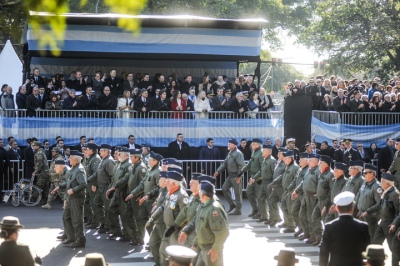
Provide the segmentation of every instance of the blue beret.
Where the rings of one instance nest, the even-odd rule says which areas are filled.
[[[83,153],[82,153],[77,150],[71,150],[70,153],[71,156],[79,156],[83,158],[84,157]]]
[[[184,177],[179,173],[174,171],[168,171],[166,177],[169,179],[177,180],[178,181],[182,181]]]
[[[169,172],[165,171],[160,171],[159,173],[160,177],[167,178],[167,173]]]
[[[286,152],[282,155],[285,157],[295,156],[294,155],[294,151],[292,150],[290,150]]]
[[[309,158],[309,154],[305,152],[303,152],[299,154],[299,157],[302,158]]]
[[[87,149],[88,148],[92,150],[96,150],[100,148],[99,147],[97,144],[92,143],[88,143],[87,145]]]
[[[119,152],[126,153],[130,153],[130,152],[129,148],[125,147],[121,147],[119,150]]]
[[[272,151],[273,147],[274,146],[264,144],[263,146],[262,144],[262,148],[265,149],[271,149]]]
[[[347,169],[348,168],[346,164],[340,162],[336,162],[334,168],[339,169],[345,172]]]
[[[216,179],[211,176],[207,175],[202,175],[198,177],[199,182],[206,181],[207,181],[213,184],[214,185],[215,185]]]
[[[238,143],[236,139],[229,139],[228,142],[229,143],[236,145],[238,145]]]
[[[349,162],[349,166],[359,166],[363,167],[364,165],[363,161],[359,160],[360,161],[351,161]]]
[[[324,155],[320,155],[320,161],[322,161],[328,164],[329,165],[332,163],[333,159],[331,157]]]
[[[378,167],[374,165],[370,164],[365,164],[365,169],[369,169],[373,171],[378,171]]]
[[[119,150],[123,147],[119,146],[115,146],[114,149],[116,151],[121,151]]]
[[[112,149],[111,145],[107,144],[101,144],[100,147],[100,149],[106,149],[111,150]]]
[[[320,159],[320,155],[318,154],[309,154],[309,158],[315,158]]]
[[[59,159],[55,160],[55,165],[65,165],[65,161],[62,159]]]
[[[182,167],[182,161],[177,160],[174,158],[166,158],[162,160],[162,164],[165,165],[175,165],[181,167]]]
[[[160,162],[163,158],[163,156],[157,153],[153,152],[151,152],[150,155],[150,157]]]
[[[183,170],[181,168],[173,167],[168,167],[167,170],[168,172],[173,171],[177,172],[181,174],[183,174]]]
[[[129,151],[131,156],[132,155],[141,155],[142,154],[142,150],[138,149],[131,149]]]
[[[192,173],[191,175],[191,179],[194,180],[198,180],[198,177],[202,175],[201,173]]]
[[[253,142],[261,144],[263,143],[261,139],[255,138],[251,141]]]
[[[288,149],[281,147],[279,147],[278,150],[280,152],[285,152],[290,151]]]
[[[386,173],[383,173],[382,176],[382,178],[388,180],[388,181],[392,181],[392,182],[396,181],[396,177],[394,175]]]
[[[201,190],[206,192],[210,194],[214,194],[214,186],[211,182],[207,181],[202,181],[200,184],[200,188]]]

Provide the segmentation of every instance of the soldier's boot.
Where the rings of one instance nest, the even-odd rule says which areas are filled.
[[[41,208],[46,209],[51,209],[52,207],[52,205],[48,203],[46,204],[41,206]]]

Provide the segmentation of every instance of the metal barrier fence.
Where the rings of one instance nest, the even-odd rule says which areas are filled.
[[[237,113],[230,111],[223,112],[217,111],[213,111],[205,113],[200,112],[188,111],[154,111],[146,112],[130,111],[106,110],[36,110],[34,117],[37,118],[135,118],[146,119],[150,118],[175,119],[240,119],[244,118],[259,119],[279,119],[283,118],[282,111],[252,112],[250,111],[242,113]],[[6,117],[27,117],[28,113],[26,109],[19,109],[11,110],[9,109],[0,111],[0,115]]]
[[[364,112],[366,113],[360,112],[343,112],[339,113],[334,111],[313,111],[313,116],[322,122],[330,124],[337,124],[360,125],[383,125],[400,124],[400,113]]]

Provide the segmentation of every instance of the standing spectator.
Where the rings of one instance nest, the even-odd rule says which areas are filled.
[[[228,83],[224,81],[223,76],[218,76],[217,80],[212,84],[212,87],[211,87],[215,95],[217,93],[218,89],[226,90],[229,89],[229,85]]]
[[[50,96],[49,101],[46,102],[45,107],[46,110],[51,110],[56,111],[63,109],[63,107],[62,102],[58,99],[57,94],[53,93]],[[51,117],[53,117],[52,114]]]
[[[210,103],[206,97],[206,93],[204,91],[200,91],[198,95],[196,100],[194,104],[194,109],[196,112],[196,119],[208,119],[209,117],[209,113],[211,110]]]
[[[240,92],[236,94],[236,99],[233,99],[230,106],[231,111],[235,112],[237,114],[237,118],[242,118],[244,113],[248,111],[247,106],[244,102],[243,97],[244,97],[242,93]]]
[[[27,94],[29,95],[33,92],[33,88],[39,86],[45,86],[45,84],[44,79],[40,76],[40,72],[38,68],[35,68],[33,71],[33,75],[32,75],[29,77],[30,83],[27,84]]]
[[[177,159],[178,160],[186,160],[190,159],[190,148],[188,144],[184,141],[184,137],[182,133],[178,133],[175,141],[170,142],[168,146],[168,157]]]
[[[227,104],[227,100],[224,96],[223,94],[223,90],[222,88],[218,88],[217,91],[217,95],[215,95],[212,99],[212,104],[211,106],[213,111],[226,111]]]
[[[325,94],[323,99],[322,99],[320,103],[320,107],[319,110],[324,111],[334,111],[333,106],[331,98],[329,94]]]
[[[232,85],[232,93],[234,97],[236,94],[237,93],[243,91],[242,88],[242,83],[241,85],[239,77],[235,77],[234,82]]]
[[[85,94],[81,96],[80,100],[79,101],[79,108],[82,110],[96,110],[97,108],[97,98],[93,93],[92,87],[91,86],[87,86],[86,89]],[[88,115],[89,114],[85,115],[88,116]]]
[[[274,107],[274,105],[272,99],[270,95],[266,94],[265,88],[263,87],[261,87],[259,91],[259,96],[258,96],[260,104],[260,112],[265,112]]]
[[[8,183],[8,177],[6,180],[8,169],[10,166],[10,162],[9,157],[7,152],[4,148],[4,143],[3,139],[0,139],[0,197],[3,189],[8,189],[8,187],[4,187],[6,182],[7,183]],[[4,181],[6,181],[7,179],[7,182]],[[13,184],[8,184],[11,185]]]
[[[135,143],[135,136],[133,135],[129,135],[128,138],[128,143],[124,145],[121,146],[123,147],[127,147],[129,149],[141,149],[141,146]]]
[[[123,93],[123,97],[122,97],[118,99],[117,109],[119,110],[118,114],[120,118],[130,118],[131,116],[131,115],[130,111],[134,109],[133,108],[134,103],[132,98],[130,98],[130,90],[125,90]]]
[[[181,93],[185,93],[188,94],[190,89],[194,89],[197,94],[197,86],[195,82],[193,82],[192,77],[191,75],[187,75],[183,84],[182,85],[181,89]]]
[[[84,93],[86,88],[87,84],[88,77],[83,78],[82,73],[79,71],[76,72],[76,77],[75,79],[71,81],[71,85],[69,87],[70,89],[74,89],[74,90],[82,92],[82,94]]]
[[[107,77],[104,81],[103,85],[105,86],[103,87],[109,87],[112,95],[116,97],[122,95],[122,89],[121,80],[116,76],[117,74],[115,69],[112,69],[110,72],[110,77]]]
[[[165,79],[164,75],[159,75],[159,76],[156,80],[153,86],[155,89],[156,90],[158,89],[160,91],[166,89],[167,89],[168,85],[166,81],[165,83]]]
[[[207,142],[207,145],[202,147],[200,151],[199,160],[209,160],[213,161],[220,160],[220,156],[218,148],[214,146],[214,141],[212,138],[208,138],[206,142]],[[201,169],[201,173],[208,175],[212,175],[215,171],[216,166],[215,163],[211,162],[202,162]]]
[[[322,100],[325,94],[330,91],[325,91],[325,89],[322,85],[322,83],[321,79],[317,79],[316,81],[316,85],[311,88],[310,94],[311,98],[312,96],[313,110],[318,110],[320,107],[320,103]]]
[[[105,81],[105,76],[101,77],[101,72],[96,72],[94,79],[92,81],[92,87],[94,91],[96,96],[99,97],[101,94],[103,90],[104,84],[103,86],[104,79]]]
[[[19,87],[19,91],[16,95],[16,101],[18,109],[24,109],[28,108],[26,106],[27,99],[26,88],[25,86],[21,86]]]
[[[22,165],[23,153],[19,148],[17,142],[15,140],[11,142],[11,149],[8,151],[8,155],[10,160],[10,167],[11,173],[14,178],[14,182],[12,184],[19,181],[22,178],[18,175],[20,175],[19,170]],[[1,157],[0,160],[2,160]],[[1,187],[0,190],[1,192]]]
[[[127,76],[127,80],[122,83],[122,88],[124,91],[127,90],[132,91],[133,89],[136,85],[133,78],[133,74],[131,73],[130,72]]]
[[[335,111],[340,112],[348,112],[349,110],[349,101],[347,97],[345,96],[344,95],[344,91],[343,89],[339,89],[338,92],[338,96],[333,99],[333,107]]]
[[[177,90],[177,91],[174,92],[173,98],[171,102],[171,111],[175,111],[176,112],[172,113],[171,118],[183,118],[183,114],[182,111],[186,111],[186,101],[185,101],[180,97],[182,97],[181,92]]]
[[[75,147],[74,145],[73,150],[78,150],[79,152],[83,152],[82,150],[85,146],[86,148],[87,140],[86,136],[80,136],[79,141],[79,142]]]
[[[384,101],[381,107],[381,112],[390,112],[394,111],[396,106],[391,102],[391,98],[390,94],[386,94],[384,97]]]
[[[198,89],[199,92],[204,91],[207,93],[207,92],[211,90],[212,83],[211,85],[210,81],[209,74],[205,73],[202,79],[202,82],[199,84]]]
[[[357,152],[358,152],[360,156],[360,160],[364,161],[365,163],[369,163],[371,161],[371,157],[370,159],[368,152],[363,148],[363,144],[362,142],[358,142],[357,145]]]
[[[387,172],[393,160],[394,154],[393,144],[394,146],[394,140],[390,138],[387,138],[386,141],[386,146],[380,150],[379,154],[378,155],[378,164],[380,171],[381,172]]]
[[[174,95],[175,91],[179,90],[180,89],[179,85],[176,80],[172,80],[170,83],[170,84],[167,90],[167,97],[170,98]]]
[[[140,90],[146,89],[147,90],[149,95],[152,96],[153,96],[153,87],[151,83],[150,78],[148,73],[144,73],[143,78],[138,84],[139,91]]]
[[[153,104],[153,109],[157,111],[169,111],[171,110],[170,101],[168,97],[167,99],[167,94],[166,90],[161,90],[160,92],[160,96]]]
[[[256,85],[253,82],[253,76],[251,76],[249,75],[246,79],[246,83],[242,86],[243,91],[249,91],[247,92],[252,93],[254,91],[258,92]]]
[[[378,150],[377,146],[375,142],[373,142],[370,144],[370,148],[368,151],[367,149],[368,155],[371,159],[371,160],[376,159],[378,159],[379,149]]]
[[[67,87],[65,79],[61,81],[61,86],[58,92],[60,96],[60,100],[63,100],[69,96],[70,91],[71,90]]]
[[[40,102],[38,97],[39,91],[40,90],[36,87],[34,87],[32,91],[32,94],[27,97],[27,116],[30,117],[35,117],[36,115],[36,111],[40,111],[41,110],[40,106]]]
[[[278,136],[276,139],[275,137],[275,142],[272,149],[272,156],[276,159],[278,158],[278,154],[279,150],[277,150],[281,147],[282,143],[281,139]]]
[[[136,99],[134,105],[134,110],[138,111],[136,112],[147,113],[151,111],[151,109],[152,105],[151,100],[149,97],[149,93],[148,90],[144,89],[142,89],[140,93],[142,95]]]
[[[75,110],[73,111],[79,110],[78,100],[76,97],[76,91],[73,89],[71,89],[70,96],[66,98],[63,102],[63,109],[66,110]],[[69,116],[75,117],[79,114],[76,112],[67,112],[66,115]]]
[[[8,117],[15,117],[16,115],[15,111],[14,96],[12,93],[12,87],[8,86],[7,87],[5,93],[2,95],[1,100],[1,106],[4,111],[5,109],[5,116]]]
[[[45,88],[43,87],[39,87],[39,92],[38,96],[40,103],[40,107],[41,109],[45,109],[45,104],[49,99],[46,93],[45,92]]]
[[[101,110],[116,110],[117,104],[117,100],[115,96],[111,94],[110,89],[108,86],[105,86],[103,90],[103,91],[102,95],[99,96],[97,101],[98,103],[98,109]],[[106,115],[109,116],[110,114]]]
[[[379,84],[375,82],[373,82],[371,86],[371,88],[369,88],[368,92],[368,96],[369,100],[371,100],[375,92],[379,92]]]
[[[248,112],[249,117],[255,119],[253,118],[258,118],[258,113],[261,107],[260,102],[258,98],[258,93],[255,91],[253,91],[250,96],[250,100],[248,102],[249,114]]]
[[[240,146],[238,148],[242,153],[244,157],[244,160],[250,160],[251,155],[251,151],[252,152],[250,147],[247,142],[247,140],[243,138],[240,142]]]
[[[36,138],[32,138],[27,140],[28,145],[24,150],[24,155],[23,157],[25,161],[24,168],[25,166],[25,172],[24,170],[25,175],[24,178],[29,179],[31,179],[32,175],[32,174],[34,171],[34,154],[32,146],[33,141],[34,141],[38,140]]]

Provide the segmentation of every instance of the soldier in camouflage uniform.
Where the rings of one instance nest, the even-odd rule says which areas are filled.
[[[50,176],[50,192],[52,191],[61,183],[63,182],[59,177],[55,170],[55,161],[58,160],[63,160],[64,158],[60,153],[59,149],[58,147],[54,147],[51,152],[52,152],[52,160],[50,164],[49,174]],[[47,209],[51,209],[52,205],[51,207],[53,201],[57,195],[59,196],[61,200],[65,201],[65,195],[63,191],[59,190],[58,193],[54,195],[50,193],[49,194],[48,199],[46,204],[41,206],[43,208]]]
[[[397,189],[400,190],[400,151],[399,153],[400,147],[400,139],[396,139],[395,146],[396,151],[393,157],[393,161],[392,161],[391,165],[388,170],[387,173],[392,174],[396,177],[395,183],[394,184]]]
[[[356,209],[355,213],[357,218],[368,223],[370,239],[374,239],[375,233],[378,227],[378,222],[380,219],[380,211],[371,211],[380,203],[381,197],[383,191],[379,182],[376,177],[378,172],[378,167],[367,163],[365,166],[364,175],[365,182],[361,187],[355,199],[356,205]]]
[[[93,229],[97,228],[100,224],[99,218],[96,212],[94,212],[94,200],[97,190],[97,182],[92,178],[93,182],[87,184],[86,192],[85,207],[85,211],[87,219],[87,225],[86,225],[88,229]],[[88,180],[93,176],[95,176],[100,164],[101,159],[98,153],[99,146],[93,143],[87,143],[87,150],[85,155],[86,159],[84,165]]]
[[[238,174],[245,164],[243,155],[241,151],[237,147],[238,143],[236,139],[230,139],[228,142],[228,148],[229,152],[223,163],[219,166],[217,170],[214,174],[215,179],[220,173],[226,170],[227,172],[227,176],[222,188],[223,193],[225,198],[229,203],[230,207],[227,213],[229,213],[235,209],[234,215],[241,215],[242,201],[242,185],[241,178]],[[230,188],[234,189],[236,205],[232,199]]]
[[[246,194],[250,202],[252,209],[252,213],[255,218],[260,219],[261,215],[259,212],[259,203],[257,202],[257,198],[260,190],[261,182],[255,182],[255,179],[252,177],[261,170],[261,166],[263,162],[264,158],[263,159],[261,149],[262,141],[259,139],[253,139],[251,145],[253,151],[249,163],[242,168],[238,175],[239,179],[243,174],[243,173],[249,170],[249,180],[248,185],[246,190]]]
[[[127,192],[127,184],[126,180],[123,180],[124,176],[128,173],[131,166],[129,155],[129,149],[125,147],[121,147],[118,153],[118,157],[119,163],[115,164],[113,175],[113,180],[109,188],[106,193],[107,198],[110,198],[109,210],[110,228],[111,233],[108,238],[112,240],[119,238],[124,241],[128,241],[132,238],[132,234],[131,230],[129,226],[129,222],[128,218],[125,214],[126,206],[125,200]],[[122,232],[120,224],[119,219],[121,217],[122,228]]]
[[[335,210],[335,206],[333,203],[336,196],[341,193],[342,190],[348,179],[344,176],[347,169],[347,165],[343,163],[339,162],[338,161],[335,165],[334,171],[333,173],[334,177],[329,184],[330,188],[328,196],[325,202],[325,206],[323,210],[323,213],[327,212],[327,214],[325,220],[325,224],[333,220],[338,217],[338,213]]]
[[[137,220],[139,212],[139,204],[138,197],[134,197],[130,194],[140,183],[145,178],[147,167],[143,161],[141,155],[142,151],[139,149],[130,149],[130,158],[132,165],[129,169],[129,172],[125,175],[123,179],[127,184],[127,196],[125,199],[126,203],[127,201],[125,213],[129,220],[128,224],[132,232],[132,236],[130,240],[130,245],[143,245],[144,243],[139,236]]]
[[[142,147],[142,160],[146,165],[148,168],[148,161],[150,157],[150,146],[147,144],[143,144]]]
[[[286,233],[291,233],[295,232],[295,223],[293,217],[291,213],[292,202],[291,197],[291,193],[288,189],[289,185],[295,180],[296,174],[299,168],[297,164],[294,159],[294,151],[290,150],[283,154],[284,158],[284,162],[286,166],[284,173],[275,179],[269,186],[273,189],[277,187],[281,187],[284,191],[281,199],[280,206],[283,213],[284,219],[284,223],[278,226],[281,228],[285,228],[283,232]]]
[[[36,186],[40,188],[43,192],[43,197],[41,202],[43,203],[47,202],[47,197],[49,194],[49,168],[46,155],[44,149],[41,148],[41,142],[37,141],[34,141],[32,145],[32,149],[34,150],[34,171],[32,175],[36,178]]]
[[[227,215],[222,204],[214,200],[213,196],[214,194],[214,187],[209,181],[202,181],[200,185],[200,196],[201,204],[195,218],[195,227],[193,228],[192,223],[184,228],[179,238],[179,242],[183,242],[192,231],[195,230],[197,236],[196,243],[200,251],[196,265],[219,266],[223,266],[223,250],[224,244],[229,234],[229,227]]]
[[[364,179],[362,175],[363,167],[363,161],[350,161],[349,166],[349,176],[348,180],[343,188],[342,192],[345,191],[349,191],[356,195],[364,182]]]

